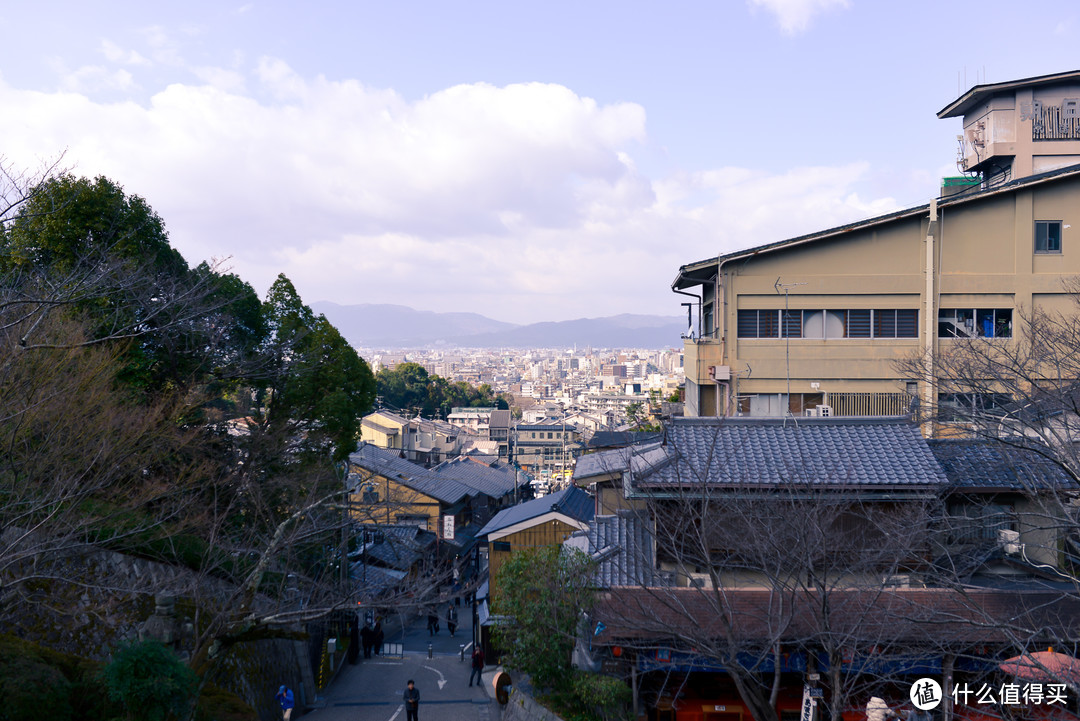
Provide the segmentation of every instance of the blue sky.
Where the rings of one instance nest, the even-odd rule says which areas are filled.
[[[935,113],[976,82],[996,82],[1080,68],[1080,10],[1066,3],[1035,12],[1017,3],[827,0],[691,0],[668,2],[405,2],[211,3],[118,2],[9,4],[0,9],[0,155],[14,168],[32,168],[62,152],[73,173],[108,176],[149,201],[165,220],[173,243],[191,263],[219,258],[263,294],[279,271],[289,275],[307,302],[398,303],[425,310],[470,311],[517,323],[630,313],[679,314],[681,298],[668,289],[681,264],[926,202],[955,167],[957,119],[940,121]]]

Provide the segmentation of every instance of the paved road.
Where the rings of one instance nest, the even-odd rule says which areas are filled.
[[[320,697],[317,708],[304,716],[305,721],[405,721],[402,695],[408,679],[413,679],[421,694],[419,721],[498,721],[499,714],[497,706],[484,689],[478,686],[468,687],[471,647],[467,649],[464,662],[460,658],[460,645],[471,643],[471,615],[463,608],[455,639],[450,637],[443,622],[440,634],[431,638],[426,629],[426,619],[422,617],[408,625],[402,635],[386,639],[387,643],[404,641],[404,655],[400,657],[385,656],[362,660],[355,666],[346,666]],[[428,658],[428,643],[432,644],[432,658]]]

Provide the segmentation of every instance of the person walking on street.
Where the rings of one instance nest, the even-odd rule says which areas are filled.
[[[417,717],[418,705],[420,698],[419,690],[415,688],[414,681],[410,679],[407,683],[407,687],[403,694],[403,700],[407,714],[406,721],[418,721]]]
[[[290,721],[292,712],[294,705],[294,697],[293,692],[284,685],[281,685],[278,692],[274,698],[279,702],[283,715],[283,721]]]
[[[374,645],[374,632],[369,623],[365,623],[364,627],[360,631],[362,647],[363,647],[363,657],[369,660],[372,656],[372,648]]]
[[[457,625],[458,617],[458,613],[452,601],[447,607],[446,620],[447,626],[451,637],[454,638]]]
[[[480,686],[482,682],[482,672],[484,665],[484,654],[481,648],[475,646],[471,658],[471,670],[469,682],[470,688],[473,684],[473,678],[476,677],[477,686]]]
[[[373,646],[374,654],[378,656],[382,655],[384,639],[384,632],[382,628],[381,620],[377,620],[373,632]]]
[[[429,608],[427,616],[427,629],[429,632],[429,636],[433,636],[437,634],[439,629],[438,624],[438,616],[435,608]]]

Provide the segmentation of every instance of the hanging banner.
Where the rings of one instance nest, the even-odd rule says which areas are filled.
[[[455,516],[444,516],[442,519],[442,538],[445,540],[453,540],[455,536]]]
[[[811,687],[808,685],[804,685],[804,690],[802,706],[800,717],[800,721],[813,721],[814,714],[814,710],[816,706],[816,701],[813,696]]]

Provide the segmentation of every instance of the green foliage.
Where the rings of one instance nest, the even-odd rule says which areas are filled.
[[[200,694],[197,711],[195,717],[196,721],[258,721],[258,714],[251,706],[242,699],[234,694],[211,684],[206,684]]]
[[[454,407],[492,407],[505,410],[510,408],[510,397],[505,394],[496,394],[488,383],[475,387],[463,381],[452,383],[439,376],[430,374],[417,363],[407,362],[390,369],[381,369],[376,377],[378,394],[388,407],[400,410],[410,416],[420,414],[429,418],[440,417],[445,419]]]
[[[269,420],[271,425],[281,427],[295,424],[296,434],[304,437],[304,451],[310,455],[330,455],[336,463],[345,460],[355,449],[359,434],[361,417],[371,409],[375,395],[376,383],[369,366],[322,315],[316,316],[301,300],[292,283],[282,273],[274,282],[263,305],[263,320],[271,333],[271,354],[273,367],[269,403]]]
[[[101,664],[57,651],[25,641],[9,634],[0,635],[0,698],[5,700],[0,706],[0,721],[11,721],[47,719],[104,719],[111,712],[107,699],[101,690]]]
[[[0,644],[0,721],[33,721],[44,718],[59,721],[66,721],[73,718],[71,691],[73,686],[58,667],[49,664],[33,646],[7,637]]]
[[[592,608],[594,594],[589,582],[594,565],[587,555],[577,550],[556,545],[526,549],[516,552],[498,568],[494,611],[511,619],[508,624],[495,626],[496,643],[505,650],[504,664],[529,674],[538,686],[565,690],[572,675],[571,656],[583,614]]]
[[[5,239],[5,253],[0,256],[0,270],[8,271],[18,266],[55,267],[63,273],[108,256],[135,265],[150,264],[154,271],[177,275],[187,271],[187,265],[180,254],[170,246],[163,221],[143,198],[135,195],[127,196],[120,185],[100,175],[92,180],[65,174],[46,181],[7,232]]]
[[[621,680],[613,677],[581,671],[575,671],[563,688],[546,695],[541,699],[565,721],[614,721],[618,719],[628,719],[632,696],[632,690]]]
[[[164,721],[172,716],[181,716],[189,709],[195,695],[198,679],[194,672],[187,668],[171,650],[157,641],[144,641],[123,647],[117,651],[104,673],[105,687],[109,697],[118,702],[125,708],[130,718],[142,721]]]

